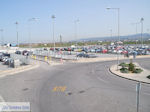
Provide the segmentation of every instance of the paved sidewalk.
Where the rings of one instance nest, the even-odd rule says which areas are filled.
[[[136,63],[136,65],[139,69],[139,67],[144,70],[142,71],[144,72],[138,73],[140,74],[136,73],[138,74],[134,73],[122,73],[119,71],[121,70],[117,70],[117,65],[115,65],[111,66],[109,70],[110,70],[110,72],[120,77],[125,78],[131,80],[137,81],[141,81],[141,82],[150,84],[150,79],[147,78],[148,75],[150,75],[150,70],[148,70],[141,67]],[[119,69],[120,69],[121,68],[119,65]]]
[[[3,77],[8,76],[6,75],[11,75],[22,72],[33,69],[39,67],[40,64],[36,62],[32,62],[32,64],[24,66],[21,66],[17,68],[15,68],[3,70],[0,71],[0,78]]]
[[[117,60],[117,55],[113,55],[113,57],[109,57],[106,55],[102,56],[104,57],[92,58],[81,58],[76,61],[72,61],[72,62],[77,63],[85,63],[92,62],[105,61],[110,61]],[[130,58],[124,57],[123,55],[119,55],[119,60],[129,59],[133,59],[133,56],[130,56]],[[142,56],[138,56],[135,58],[150,58],[150,55],[140,55]]]
[[[9,67],[7,66],[9,65],[4,65],[3,62],[0,62],[0,71],[11,69],[13,68]]]

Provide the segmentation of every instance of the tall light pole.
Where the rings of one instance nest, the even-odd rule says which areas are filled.
[[[30,18],[29,20],[28,18],[28,23],[29,21],[28,26],[29,38],[29,46],[31,52],[31,27],[30,22],[32,21],[36,21],[40,19],[38,18]]]
[[[143,24],[144,18],[141,18],[140,23],[141,21],[141,47],[143,47]]]
[[[3,35],[3,31],[5,30],[1,29],[0,28],[1,36],[1,46],[3,46],[4,42]]]
[[[62,36],[60,34],[60,45],[62,42]]]
[[[112,39],[112,29],[108,30],[110,31],[110,36]]]
[[[140,22],[136,22],[134,23],[130,23],[134,25],[135,25],[135,31],[136,37],[138,33],[137,28],[138,24],[140,24]],[[137,45],[138,39],[137,41],[136,39],[136,47]]]
[[[132,23],[130,24],[135,25],[135,34],[137,35],[138,32],[137,29],[138,24],[140,24],[140,22],[134,22],[136,23]]]
[[[54,57],[55,55],[55,34],[54,29],[55,17],[56,19],[55,15],[52,15],[51,18],[52,18],[53,30],[53,41],[54,53]]]
[[[77,31],[77,24],[79,21],[79,19],[78,19],[74,21],[75,27],[75,35],[76,45],[77,47],[77,36],[78,38]]]
[[[120,8],[112,8],[108,7],[105,9],[109,10],[112,9],[113,10],[117,10],[118,14],[118,41],[117,46],[119,46],[120,38]],[[119,61],[119,53],[117,51],[117,69],[118,71]]]
[[[17,42],[17,46],[19,49],[19,45],[18,32],[18,24],[20,23],[16,22],[15,21],[16,26],[16,30]]]

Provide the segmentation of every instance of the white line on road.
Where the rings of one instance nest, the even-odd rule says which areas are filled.
[[[103,78],[97,77],[99,80],[105,83],[108,83],[108,81],[101,79]]]
[[[150,96],[150,93],[145,93],[147,92],[143,93],[143,94],[148,95]]]

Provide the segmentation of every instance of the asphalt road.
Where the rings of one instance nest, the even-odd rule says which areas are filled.
[[[108,69],[112,64],[116,63],[116,61],[110,61],[108,62],[85,63],[83,64],[67,64],[56,66],[50,66],[45,63],[41,63],[40,67],[36,69],[10,76],[5,76],[7,77],[0,78],[0,94],[3,99],[8,102],[31,102],[31,112],[136,112],[136,86],[137,82],[132,81],[121,78],[114,75],[109,72]],[[146,84],[142,84],[140,94],[140,112],[150,112],[150,85]],[[138,59],[137,62],[143,67],[150,70],[150,59]],[[55,87],[59,87],[63,87],[67,86],[65,91],[53,91]]]

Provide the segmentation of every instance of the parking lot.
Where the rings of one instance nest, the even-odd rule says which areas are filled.
[[[51,61],[56,62],[61,61],[58,59],[67,60],[77,60],[85,58],[116,58],[117,55],[119,55],[119,57],[128,57],[132,56],[135,57],[138,55],[150,55],[150,46],[146,45],[145,46],[135,45],[119,45],[115,44],[113,45],[105,45],[81,46],[77,46],[71,47],[73,46],[67,47],[56,47],[54,51],[54,48],[30,48],[32,49],[26,48],[20,48],[15,50],[11,50],[12,48],[6,50],[2,49],[0,53],[0,58],[1,66],[4,66],[0,68],[2,69],[6,69],[11,67],[13,68],[21,66],[30,64],[30,60],[31,58],[43,60],[41,61]]]

